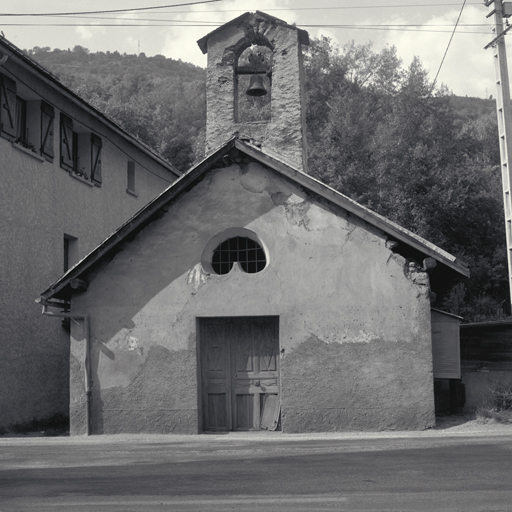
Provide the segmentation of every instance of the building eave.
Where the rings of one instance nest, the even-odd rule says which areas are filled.
[[[0,37],[0,50],[10,58],[15,58],[27,69],[31,72],[35,72],[45,80],[47,84],[56,90],[82,109],[86,111],[119,135],[130,142],[131,144],[157,162],[177,177],[184,174],[168,162],[146,145],[125,130],[109,117],[91,105],[74,92],[62,84],[56,76],[39,64],[33,59],[23,53],[24,52],[5,38]]]
[[[142,225],[150,221],[151,217],[168,204],[176,196],[194,184],[197,179],[212,166],[227,154],[234,146],[234,137],[216,151],[207,156],[169,186],[159,195],[151,201],[107,238],[98,246],[67,272],[45,290],[40,296],[42,303],[54,297],[59,298],[59,294],[67,287],[71,281],[89,270],[103,257],[121,243]]]
[[[395,223],[344,195],[313,177],[286,164],[276,155],[272,155],[238,140],[235,143],[236,147],[262,163],[274,168],[308,188],[372,225],[380,229],[395,239],[408,245],[433,258],[466,277],[470,277],[469,267],[459,259],[430,242]]]
[[[394,239],[410,246],[464,276],[469,277],[469,269],[465,264],[450,254],[424,239],[363,206],[316,179],[292,167],[277,157],[239,140],[234,137],[220,147],[197,164],[149,203],[65,274],[40,294],[43,302],[55,298],[62,298],[63,293],[73,279],[77,279],[87,272],[100,260],[151,220],[177,196],[194,186],[208,170],[234,149],[272,169],[286,178],[338,206],[379,229]]]

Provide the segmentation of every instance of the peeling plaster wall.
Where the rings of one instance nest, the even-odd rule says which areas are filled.
[[[75,314],[91,314],[93,401],[93,433],[142,432],[168,432],[195,433],[200,431],[196,331],[196,317],[279,315],[280,328],[282,425],[285,432],[337,431],[351,429],[421,429],[434,426],[434,411],[429,293],[428,277],[387,248],[383,233],[337,208],[313,197],[267,168],[255,162],[212,170],[199,184],[172,204],[166,214],[139,233],[113,260],[96,269],[87,292],[72,299]],[[207,242],[218,233],[232,227],[244,227],[258,234],[268,255],[268,266],[258,274],[246,274],[235,266],[228,275],[207,275],[198,264]],[[83,372],[72,366],[72,433],[83,432]],[[72,355],[80,360],[81,342],[73,341]]]
[[[1,264],[0,287],[0,344],[2,356],[0,360],[0,427],[61,412],[67,414],[69,403],[69,335],[61,326],[60,319],[43,317],[40,306],[34,302],[40,293],[63,274],[63,236],[67,234],[78,238],[78,254],[80,258],[84,256],[173,181],[173,176],[163,167],[72,103],[67,101],[54,90],[9,59],[8,63],[12,71],[50,103],[56,106],[54,130],[54,162],[50,163],[21,150],[6,139],[0,138],[0,168],[2,175],[0,190],[0,258]],[[71,176],[59,166],[59,124],[60,110],[90,128],[103,139],[102,160],[103,183],[101,188],[91,186]],[[127,194],[127,163],[129,159],[136,161],[136,184],[138,197]]]
[[[255,13],[239,22],[238,26],[228,25],[208,39],[207,92],[206,153],[210,152],[236,134],[241,138],[247,138],[267,151],[276,153],[300,170],[306,171],[307,152],[306,145],[305,114],[302,55],[297,30],[265,21]],[[264,44],[264,42],[272,46],[273,52],[271,116],[271,122],[236,122],[235,91],[236,86],[235,67],[239,53],[252,44]]]

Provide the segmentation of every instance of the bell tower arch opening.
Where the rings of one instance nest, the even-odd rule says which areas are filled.
[[[235,67],[235,121],[239,123],[242,122],[269,122],[271,118],[272,76],[272,60],[273,54],[271,48],[261,45],[251,45],[241,52],[238,57]]]

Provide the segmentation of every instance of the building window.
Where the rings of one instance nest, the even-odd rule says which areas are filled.
[[[61,114],[60,119],[60,164],[63,169],[70,171],[76,171],[75,164],[74,144],[73,125],[73,120],[64,114]]]
[[[41,131],[40,129],[41,137],[41,155],[48,161],[53,162],[54,154],[54,123],[55,113],[53,107],[44,101],[41,101],[40,107],[41,115]]]
[[[78,248],[78,239],[70,235],[65,234],[63,240],[63,247],[64,251],[63,264],[64,272],[66,272],[75,265],[79,261]]]
[[[132,161],[128,161],[127,166],[127,192],[133,195],[138,195],[136,194],[135,185],[135,163]]]
[[[102,139],[98,136],[80,128],[81,127],[74,128],[73,120],[64,114],[61,114],[60,122],[60,142],[61,140],[60,157],[61,167],[69,172],[79,176],[85,180],[89,180],[97,186],[101,186],[102,182]]]
[[[53,149],[53,132],[54,108],[36,96],[32,91],[19,91],[16,81],[0,73],[0,135],[5,138],[35,153],[40,153],[47,161],[53,161],[54,154]]]
[[[24,145],[28,144],[27,123],[27,105],[26,101],[21,98],[17,96],[16,99],[16,141]]]
[[[102,181],[102,167],[101,163],[102,155],[102,139],[98,136],[94,134],[91,134],[90,144],[91,150],[91,162],[90,167],[91,179],[94,184],[101,187]]]
[[[243,271],[250,273],[256,273],[262,271],[266,265],[266,259],[265,254],[261,246],[254,240],[248,237],[236,236],[238,237],[229,238],[217,246],[213,253],[211,265],[216,274],[222,275],[230,272],[235,262],[238,262]]]
[[[1,136],[12,141],[16,140],[16,114],[17,110],[16,91],[16,82],[10,78],[4,75],[0,75],[0,132]]]

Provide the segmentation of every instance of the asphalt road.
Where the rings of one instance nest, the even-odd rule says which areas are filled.
[[[512,435],[485,437],[412,437],[349,439],[333,435],[311,437],[277,435],[237,435],[220,436],[102,436],[87,438],[60,438],[0,439],[0,512],[25,511],[124,511],[333,511],[483,511],[487,512],[512,511]]]

